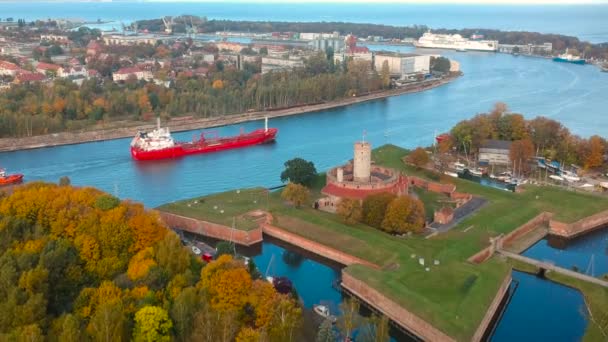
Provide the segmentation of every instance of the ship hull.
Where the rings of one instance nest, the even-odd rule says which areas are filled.
[[[4,177],[0,178],[0,186],[2,185],[6,185],[19,183],[22,182],[24,176],[21,174],[13,174],[15,175],[11,175]]]
[[[415,42],[414,45],[417,48],[440,49],[445,49],[461,51],[473,51],[492,52],[496,52],[498,48],[492,47],[487,47],[476,45],[478,46],[464,45],[440,44],[427,43],[423,43]]]
[[[574,64],[583,65],[586,63],[585,60],[581,59],[573,60],[566,59],[564,58],[556,57],[552,59],[554,60],[552,61],[558,62],[569,63]]]
[[[275,140],[277,132],[277,128],[272,128],[267,131],[260,129],[247,134],[243,134],[235,137],[213,139],[197,142],[183,143],[179,143],[172,147],[163,149],[153,150],[144,150],[131,146],[131,155],[133,159],[142,161],[151,160],[157,160],[177,158],[183,157],[188,155],[208,153],[231,149],[240,148],[260,144],[269,143]]]

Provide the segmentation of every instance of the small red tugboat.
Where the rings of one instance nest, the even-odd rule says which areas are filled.
[[[23,174],[6,174],[6,170],[2,168],[0,168],[0,186],[5,185],[20,183],[23,179]]]
[[[193,154],[206,153],[249,146],[271,142],[275,140],[278,129],[274,128],[268,128],[267,117],[265,120],[265,128],[256,130],[230,137],[205,137],[204,132],[199,139],[191,142],[175,142],[167,127],[163,128],[160,127],[160,120],[158,120],[156,129],[149,133],[139,132],[133,139],[131,143],[131,155],[134,160],[156,160],[172,158],[176,158]]]

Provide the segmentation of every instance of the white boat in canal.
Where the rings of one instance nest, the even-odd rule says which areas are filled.
[[[335,323],[337,319],[335,316],[331,315],[330,311],[328,306],[320,304],[318,305],[314,305],[313,307],[313,311],[323,318],[329,320],[333,323]]]

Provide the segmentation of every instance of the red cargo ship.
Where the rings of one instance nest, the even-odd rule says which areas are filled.
[[[7,175],[5,169],[0,168],[0,186],[3,185],[7,185],[11,184],[20,183],[23,179],[23,174],[11,174]]]
[[[167,127],[161,128],[159,119],[156,129],[149,133],[139,132],[134,138],[131,143],[131,154],[133,159],[138,160],[155,160],[172,158],[176,158],[193,154],[213,152],[223,150],[237,148],[266,143],[274,141],[278,130],[275,128],[268,128],[267,117],[265,120],[265,128],[256,130],[230,137],[218,137],[217,135],[210,137],[205,137],[205,133],[201,133],[200,139],[192,142],[175,142],[172,137]]]

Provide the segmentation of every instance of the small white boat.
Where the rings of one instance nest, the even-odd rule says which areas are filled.
[[[564,178],[561,177],[556,175],[551,175],[548,177],[554,180],[560,181],[564,181]]]
[[[568,171],[562,171],[561,173],[561,177],[570,182],[577,182],[581,180],[575,173]]]
[[[483,175],[482,171],[476,168],[477,169],[469,169],[469,173],[475,176],[481,177]]]
[[[320,304],[318,305],[314,305],[313,307],[313,311],[325,319],[327,319],[334,323],[336,322],[337,318],[330,313],[329,307],[325,305]]]
[[[465,165],[461,163],[457,162],[456,162],[452,164],[453,168],[457,171],[463,171],[465,169]]]
[[[270,276],[267,276],[265,277],[267,281],[271,284],[274,284],[274,277]]]

